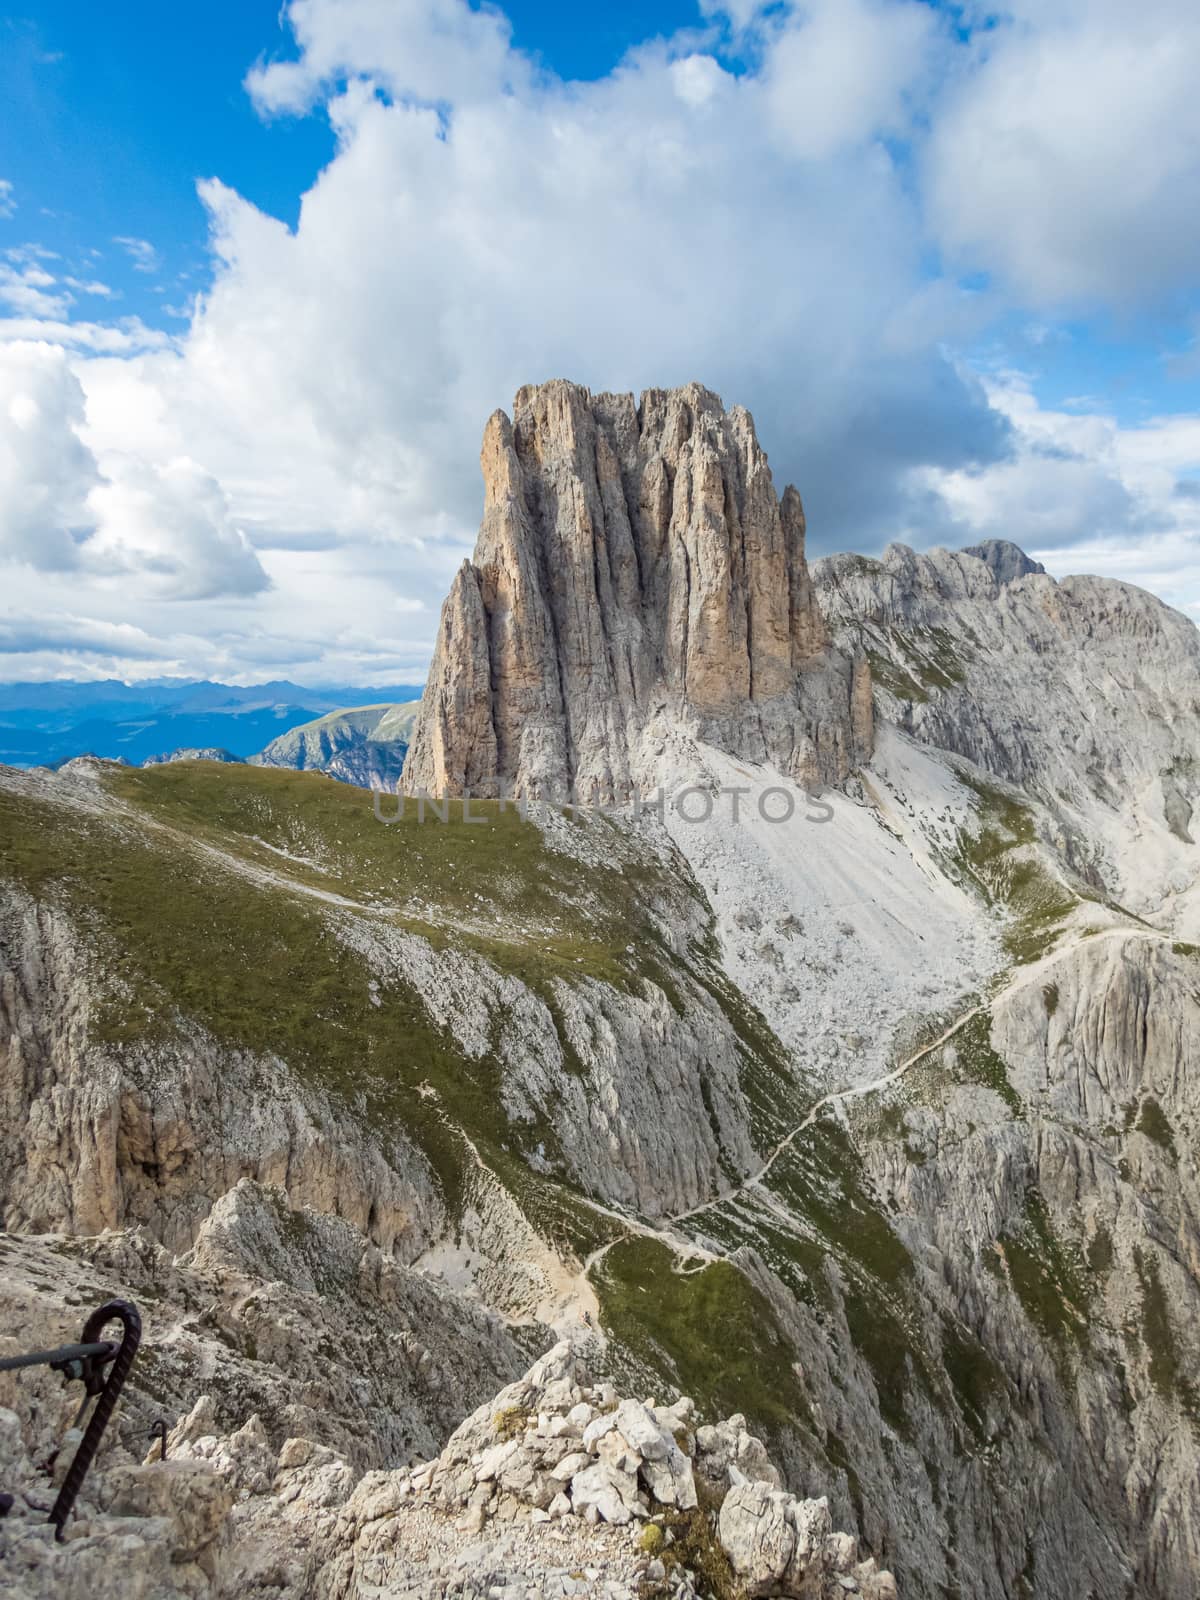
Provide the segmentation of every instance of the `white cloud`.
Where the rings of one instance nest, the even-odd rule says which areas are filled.
[[[62,280],[68,287],[83,295],[101,298],[113,298],[114,290],[108,285],[98,280],[81,280],[72,276],[67,276]]]
[[[69,527],[59,609],[144,627],[191,670],[375,679],[420,674],[449,574],[471,545],[480,502],[475,463],[483,420],[523,383],[558,375],[625,390],[699,379],[753,409],[779,481],[796,480],[806,496],[814,550],[993,532],[1047,549],[1153,546],[1154,570],[1185,549],[1195,500],[1177,490],[1188,449],[1165,422],[1142,434],[1103,416],[1044,412],[1015,380],[983,382],[947,353],[1020,303],[1020,325],[1052,333],[1058,296],[1154,294],[1185,277],[1200,237],[1192,195],[1195,117],[1174,64],[1162,68],[1165,111],[1142,86],[1159,49],[1191,50],[1191,12],[1153,0],[1139,10],[1140,43],[1116,0],[1012,0],[995,24],[964,45],[937,8],[911,0],[817,0],[785,7],[735,0],[704,6],[704,26],[636,48],[602,81],[565,84],[515,50],[501,12],[455,0],[296,0],[286,8],[298,59],[260,63],[246,79],[257,107],[268,118],[321,106],[336,132],[336,154],[304,197],[295,229],[264,214],[215,177],[200,186],[211,220],[214,277],[177,334],[29,306],[0,326],[0,339],[35,336],[66,345],[87,406],[69,422],[96,476],[85,497],[87,528]],[[14,293],[50,297],[99,292],[86,276],[54,283],[44,259],[10,258]],[[983,293],[932,272],[937,245],[995,282]],[[1137,43],[1128,95],[1111,83],[1116,44]],[[158,268],[153,245],[122,236],[136,266]],[[717,48],[736,36],[748,71],[727,70]],[[1060,98],[1048,112],[1024,87],[1027,79]]]
[[[299,682],[376,684],[420,682],[432,647],[438,607],[420,618],[398,616],[392,599],[406,582],[426,582],[421,561],[414,567],[408,553],[376,548],[267,554],[264,559],[273,580],[272,588],[255,594],[212,600],[169,598],[139,587],[136,610],[128,603],[129,580],[93,581],[81,595],[77,572],[39,573],[21,565],[0,566],[0,584],[13,630],[0,636],[9,649],[0,671],[8,679],[85,675],[85,671],[127,678],[178,674],[237,682],[284,676]],[[438,558],[439,573],[428,581],[440,598],[453,569]]]
[[[0,179],[0,220],[8,219],[16,212],[16,202],[14,196],[14,187],[11,180]]]
[[[971,58],[936,117],[927,161],[928,200],[942,240],[961,262],[997,276],[1036,303],[1113,300],[1136,303],[1195,283],[1200,236],[1200,11],[1191,0],[1148,0],[1133,7],[1120,0],[1009,0],[971,48]]]
[[[763,75],[736,79],[702,51],[647,45],[602,82],[568,85],[534,72],[508,45],[504,19],[449,0],[410,6],[306,0],[288,13],[305,48],[299,65],[259,67],[248,80],[260,104],[276,112],[328,91],[339,152],[306,197],[294,232],[214,180],[203,185],[219,271],[178,351],[137,362],[136,376],[162,403],[151,408],[172,436],[153,447],[188,452],[221,482],[258,546],[324,529],[345,540],[467,539],[479,513],[474,461],[483,420],[524,382],[555,375],[622,390],[699,378],[753,408],[782,476],[803,474],[818,537],[872,539],[915,459],[955,463],[1001,451],[1004,432],[977,386],[963,382],[937,346],[946,325],[924,281],[919,217],[903,178],[870,134],[896,118],[930,32],[922,6],[870,3],[766,29]],[[819,77],[871,46],[865,109],[826,108],[838,124],[829,140],[783,117],[788,87],[811,97]],[[132,381],[108,362],[84,372],[95,439],[119,450]]]
[[[19,316],[50,318],[63,318],[72,302],[71,294],[61,291],[50,293],[57,280],[37,264],[14,268],[0,263],[0,304]]]
[[[247,75],[246,86],[259,109],[266,115],[305,111],[323,91],[356,74],[367,74],[396,98],[413,98],[426,105],[461,104],[492,98],[508,88],[528,89],[532,75],[528,62],[509,48],[511,25],[497,8],[476,9],[455,0],[334,0],[293,0],[282,9],[300,48],[299,61],[260,64]]]
[[[249,543],[231,517],[225,495],[215,480],[184,458],[154,465],[116,455],[99,460],[84,438],[85,410],[83,389],[63,349],[43,343],[11,342],[0,346],[0,558],[44,571],[69,570],[102,581],[136,582],[125,590],[126,603],[146,594],[185,599],[258,592],[270,581]]]
[[[818,0],[786,16],[766,55],[764,74],[771,117],[797,157],[809,160],[826,159],[841,147],[905,129],[909,120],[907,99],[927,81],[938,41],[937,15],[928,5],[890,0]]]
[[[68,568],[78,562],[78,544],[93,527],[87,497],[99,479],[95,461],[78,434],[84,419],[84,393],[62,350],[44,344],[14,343],[0,347],[0,555],[43,569]]]
[[[155,661],[166,653],[162,644],[133,624],[104,622],[63,612],[17,613],[9,612],[0,617],[0,654],[30,656],[81,656],[96,659],[116,656],[128,661]]]
[[[1101,413],[1084,415],[1041,407],[1023,376],[1012,374],[987,383],[993,404],[1011,418],[1017,447],[1012,458],[977,471],[927,472],[922,476],[947,509],[963,541],[992,537],[1017,541],[1057,575],[1087,571],[1118,577],[1150,589],[1177,605],[1200,607],[1200,496],[1188,491],[1200,466],[1200,415],[1164,416],[1128,427]]]
[[[675,93],[686,105],[696,109],[713,104],[725,90],[731,88],[730,77],[713,57],[702,53],[692,53],[672,61],[669,70],[671,83]]]
[[[117,459],[106,461],[107,480],[93,488],[88,500],[95,517],[95,532],[85,549],[89,569],[105,578],[118,579],[128,573],[137,574],[151,591],[169,598],[194,599],[253,594],[266,587],[269,580],[243,532],[233,521],[225,494],[215,479],[184,457],[157,466]]]
[[[166,348],[172,344],[171,337],[160,330],[149,328],[138,317],[125,318],[116,323],[104,323],[57,320],[49,317],[18,316],[0,319],[0,345],[16,341],[43,341],[54,345],[107,355],[126,355],[141,351]]]
[[[121,246],[131,258],[135,271],[148,274],[157,272],[161,264],[158,250],[148,241],[137,237],[127,236],[115,236],[113,242]]]
[[[5,258],[22,266],[61,259],[58,253],[36,242],[30,241],[17,246],[7,247],[4,252]]]

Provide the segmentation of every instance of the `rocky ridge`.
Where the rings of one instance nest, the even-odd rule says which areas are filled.
[[[220,747],[181,747],[164,754],[146,758],[140,765],[150,766],[179,761],[211,761],[229,764],[239,763],[243,759]]]
[[[43,1517],[79,1431],[56,1436],[48,1427],[65,1408],[46,1378],[1,1381],[0,1475],[16,1502],[0,1524],[0,1573],[5,1590],[33,1600],[114,1593],[127,1597],[311,1596],[318,1600],[387,1595],[403,1600],[434,1600],[447,1595],[546,1600],[595,1594],[613,1600],[708,1593],[896,1600],[894,1579],[859,1557],[855,1539],[832,1530],[827,1500],[800,1501],[780,1489],[780,1475],[741,1417],[697,1428],[687,1398],[666,1406],[620,1397],[610,1384],[593,1385],[579,1352],[562,1342],[463,1421],[438,1457],[398,1470],[365,1471],[352,1458],[301,1434],[282,1438],[253,1412],[233,1431],[223,1431],[213,1399],[203,1394],[167,1435],[165,1460],[157,1441],[141,1462],[129,1431],[109,1437],[60,1546]]]
[[[814,586],[835,641],[867,655],[882,717],[927,746],[960,758],[1038,801],[1042,835],[1073,870],[1143,916],[1165,913],[1184,939],[1200,927],[1197,884],[1200,871],[1192,845],[1191,818],[1200,796],[1200,693],[1200,635],[1192,622],[1143,590],[1115,580],[1076,575],[1057,582],[1013,546],[995,542],[985,552],[933,550],[919,555],[901,544],[889,546],[879,561],[851,555],[825,557],[813,564]]]

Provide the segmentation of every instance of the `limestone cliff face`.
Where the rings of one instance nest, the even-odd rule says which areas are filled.
[[[813,563],[813,582],[836,646],[870,660],[877,715],[928,746],[963,758],[1042,803],[1041,836],[1084,877],[1142,916],[1169,917],[1177,935],[1191,941],[1200,929],[1200,868],[1194,847],[1194,818],[1200,810],[1200,633],[1190,619],[1131,584],[1090,576],[1050,577],[1014,545],[995,541],[970,550],[917,552],[894,543],[876,561],[855,555],[828,556]]]
[[[5,1229],[93,1234],[124,1226],[140,1226],[169,1249],[186,1250],[215,1201],[242,1178],[279,1186],[291,1202],[346,1219],[383,1250],[410,1261],[424,1250],[443,1224],[442,1206],[424,1160],[399,1130],[381,1138],[364,1129],[324,1092],[301,1083],[284,1063],[231,1053],[200,1028],[191,1027],[168,1045],[117,1051],[97,1044],[95,1008],[97,965],[62,912],[33,902],[7,883],[0,893],[0,1203]]]
[[[473,561],[460,568],[443,609],[438,644],[403,778],[407,791],[494,793],[498,779],[529,795],[575,787],[586,796],[621,799],[647,773],[655,726],[665,719],[745,759],[771,762],[801,782],[838,781],[871,752],[870,686],[866,667],[831,649],[805,561],[805,520],[799,494],[790,486],[779,499],[750,415],[699,386],[645,392],[636,408],[632,395],[596,395],[558,380],[518,391],[512,419],[497,411],[486,426],[481,457],[486,505]]]

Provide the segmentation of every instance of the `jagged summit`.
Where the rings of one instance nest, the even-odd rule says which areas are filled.
[[[1030,574],[1045,574],[1044,566],[1031,558],[1016,544],[1006,540],[991,539],[965,548],[960,553],[977,557],[989,567],[999,584],[1004,584]]]
[[[748,760],[769,760],[801,781],[838,780],[871,750],[869,670],[830,647],[805,560],[805,520],[799,493],[790,485],[779,498],[750,414],[697,384],[633,395],[592,394],[581,386],[556,380],[517,391],[512,419],[498,410],[486,425],[481,456],[486,505],[474,557],[458,571],[444,606],[433,663],[405,772],[406,788],[492,794],[499,779],[531,794],[572,784],[601,798],[622,796],[646,771],[647,753],[671,723]]]
[[[971,759],[1001,779],[1036,788],[1056,807],[1067,797],[1098,796],[1109,819],[1127,812],[1132,797],[1151,784],[1185,795],[1187,810],[1200,799],[1194,755],[1200,732],[1196,686],[1200,668],[1200,634],[1191,620],[1136,585],[1091,575],[1053,579],[1014,546],[996,543],[963,552],[935,549],[919,553],[901,544],[890,544],[878,561],[840,555],[820,558],[811,566],[814,588],[835,645],[862,649],[871,661],[880,717],[897,719],[907,732]]]

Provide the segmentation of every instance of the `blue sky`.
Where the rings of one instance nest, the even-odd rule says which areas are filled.
[[[483,421],[520,383],[556,375],[623,390],[698,378],[753,411],[780,481],[796,480],[807,502],[813,551],[1015,538],[1059,573],[1092,569],[1140,583],[1200,615],[1200,96],[1200,13],[1178,0],[1010,0],[1006,6],[934,6],[919,0],[614,4],[593,10],[520,1],[483,10],[459,0],[247,0],[190,11],[135,0],[109,9],[64,1],[0,14],[0,677],[204,675],[374,682],[423,672],[448,574],[472,545],[480,498],[475,460]]]
[[[180,305],[211,280],[207,214],[196,193],[197,179],[216,175],[255,205],[295,226],[302,196],[334,153],[335,140],[324,116],[261,119],[242,84],[254,62],[296,55],[276,0],[226,0],[192,11],[155,0],[124,0],[116,7],[62,0],[0,14],[0,104],[4,105],[3,174],[19,193],[37,202],[37,239],[91,278],[100,247],[106,281],[122,296],[122,310],[171,327],[161,300]],[[670,32],[696,24],[696,4],[669,2],[648,10],[629,0],[612,0],[596,13],[542,2],[506,6],[514,42],[564,78],[594,78],[608,72],[647,30]],[[161,272],[137,271],[136,258],[113,241],[122,237],[150,242]]]
[[[217,173],[254,203],[294,224],[301,196],[334,152],[329,124],[317,117],[263,123],[241,85],[246,70],[261,54],[282,51],[285,41],[275,4],[225,3],[191,10],[147,0],[125,0],[118,6],[60,3],[6,12],[0,25],[0,98],[5,108],[0,160],[22,203],[21,227],[82,271],[100,249],[105,279],[122,294],[126,310],[153,319],[163,315],[156,291],[164,287],[175,300],[209,281],[208,222],[195,181]],[[162,266],[161,274],[136,273],[132,258],[112,241],[120,236],[151,241]]]

